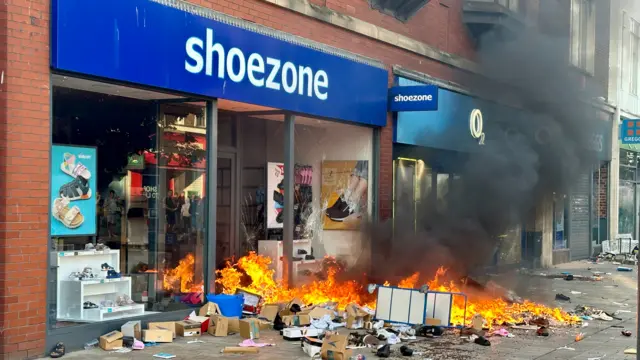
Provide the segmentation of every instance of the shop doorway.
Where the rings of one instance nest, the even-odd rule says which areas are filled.
[[[217,212],[216,235],[216,260],[217,268],[224,267],[225,261],[232,257],[238,257],[238,248],[236,218],[236,210],[237,202],[235,201],[237,192],[236,167],[237,165],[235,153],[219,152],[217,162]]]

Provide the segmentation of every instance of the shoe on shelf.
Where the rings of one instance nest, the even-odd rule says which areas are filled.
[[[112,268],[108,263],[103,263],[101,266],[101,270],[103,271],[114,270],[113,266]]]
[[[85,251],[94,250],[95,250],[95,247],[93,243],[87,243],[85,246]]]
[[[111,269],[107,271],[107,275],[106,278],[109,279],[116,279],[121,278],[121,274],[112,269]]]

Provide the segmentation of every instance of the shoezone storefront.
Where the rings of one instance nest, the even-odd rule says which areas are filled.
[[[538,130],[546,129],[544,118],[513,108],[470,96],[461,90],[429,85],[407,73],[407,77],[398,76],[390,97],[390,111],[396,111],[394,118],[394,191],[393,195],[394,215],[402,212],[403,216],[394,216],[396,234],[410,228],[417,232],[421,231],[421,220],[433,213],[441,213],[447,209],[447,194],[466,181],[463,175],[473,154],[488,150],[500,154],[505,152],[515,128],[524,133],[544,134]],[[588,257],[592,249],[606,233],[607,225],[606,171],[610,160],[610,118],[603,112],[601,120],[588,129],[594,132],[594,148],[585,151],[596,151],[601,164],[594,166],[592,173],[583,174],[568,194],[553,194],[553,230],[545,235],[546,241],[542,241],[543,234],[539,214],[533,214],[521,224],[505,234],[497,234],[499,246],[486,256],[493,256],[494,265],[516,264],[523,262],[540,265],[543,255],[554,264]],[[537,137],[536,142],[544,140]]]
[[[386,124],[387,70],[378,62],[178,1],[124,0],[58,0],[53,2],[52,76],[51,214],[50,218],[51,246],[48,307],[49,345],[63,340],[71,350],[131,320],[156,321],[178,320],[203,302],[203,295],[221,291],[214,274],[232,257],[238,258],[252,251],[272,257],[277,279],[297,284],[321,265],[319,259],[330,254],[353,264],[369,259],[361,245],[359,226],[373,211],[377,145],[373,134]]]

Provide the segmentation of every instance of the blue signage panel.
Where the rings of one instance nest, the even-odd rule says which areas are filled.
[[[216,97],[330,118],[341,119],[363,124],[382,126],[386,124],[388,74],[386,70],[315,50],[190,13],[148,0],[55,0],[53,8],[52,66],[57,69],[210,97]]]
[[[444,89],[438,87],[438,98],[439,106],[437,111],[426,111],[398,112],[394,129],[394,142],[411,145],[463,152],[479,151],[480,147],[493,141],[504,141],[503,135],[507,132],[510,122],[520,121],[527,122],[533,121],[542,124],[547,120],[519,110]],[[607,121],[599,121],[593,125],[593,148],[601,160],[610,160],[611,123]],[[398,82],[400,86],[410,88],[422,83],[399,77]]]
[[[389,111],[395,112],[408,111],[433,111],[438,110],[438,87],[434,85],[416,85],[412,86],[395,86],[389,89]]]
[[[621,140],[622,144],[640,144],[640,119],[625,119],[622,121],[621,132]]]
[[[51,215],[51,236],[92,236],[96,234],[97,215],[96,211],[97,181],[97,152],[95,147],[83,147],[63,145],[53,145],[51,155],[51,190],[50,198],[52,210]]]

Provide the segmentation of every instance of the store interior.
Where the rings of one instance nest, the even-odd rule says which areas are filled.
[[[50,286],[50,322],[54,328],[197,307],[203,302],[204,256],[207,230],[206,191],[207,134],[204,102],[168,94],[58,75],[53,75],[53,144],[97,149],[97,163],[91,181],[97,190],[87,198],[70,204],[95,203],[95,234],[52,236],[51,279],[56,286]],[[294,250],[295,269],[300,282],[310,281],[325,255],[336,257],[352,267],[370,262],[370,251],[360,231],[372,207],[372,192],[373,129],[301,116],[295,116],[294,148],[295,170],[294,232],[296,240]],[[258,106],[220,100],[218,104],[218,126],[216,254],[216,270],[252,251],[277,258],[282,236],[282,172],[284,156],[284,114]],[[107,270],[118,278],[103,276]],[[274,260],[274,271],[281,266]]]

